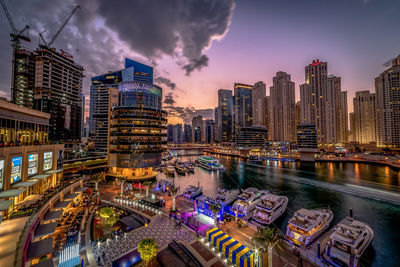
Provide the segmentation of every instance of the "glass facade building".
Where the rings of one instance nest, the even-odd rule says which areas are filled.
[[[161,164],[162,152],[166,151],[167,135],[166,131],[167,113],[162,110],[162,89],[159,87],[150,83],[134,81],[124,82],[119,84],[119,105],[111,108],[109,140],[109,160],[110,174],[115,175],[122,175],[127,177],[132,180],[153,178],[156,174],[151,168]]]

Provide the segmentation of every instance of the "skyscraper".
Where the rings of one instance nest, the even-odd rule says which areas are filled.
[[[301,123],[301,105],[300,101],[297,101],[295,105],[295,127],[297,130],[297,126]]]
[[[347,93],[341,91],[341,78],[333,75],[327,75],[327,62],[320,62],[317,58],[309,65],[305,67],[305,79],[306,83],[300,86],[301,114],[301,121],[315,124],[318,135],[318,143],[326,143],[347,142],[348,127],[347,108]]]
[[[185,124],[184,127],[183,139],[184,143],[191,143],[192,141],[192,126],[187,124]]]
[[[110,110],[110,106],[115,106],[118,102],[118,84],[122,82],[135,81],[149,83],[153,82],[153,68],[129,59],[125,59],[125,69],[107,73],[96,76],[91,79],[92,83],[90,90],[90,130],[93,134],[93,139],[95,151],[102,152],[107,152],[108,136],[108,122]]]
[[[18,48],[13,56],[13,64],[11,83],[11,98],[12,102],[18,105],[23,106],[30,108],[34,108],[34,97],[35,75],[35,56],[34,52],[23,48]]]
[[[377,138],[376,131],[376,103],[375,94],[368,91],[360,91],[356,93],[353,99],[354,115],[354,125],[352,131],[353,136],[353,140],[362,144],[367,144],[371,142],[376,142]]]
[[[233,120],[233,101],[232,90],[220,89],[218,92],[218,110],[215,117],[216,123],[216,136],[219,142],[232,142],[232,138],[233,132],[232,134]]]
[[[182,124],[177,124],[173,126],[173,143],[176,144],[181,144],[182,142]]]
[[[284,72],[277,72],[276,76],[273,79],[273,86],[270,87],[270,107],[269,105],[270,113],[270,132],[271,140],[276,141],[285,141],[294,142],[296,141],[295,114],[295,84],[291,80],[291,76]]]
[[[268,140],[271,140],[270,129],[271,128],[270,123],[270,96],[265,96],[264,99],[264,122],[268,132]]]
[[[394,59],[392,61],[392,66],[380,74],[375,80],[376,103],[377,107],[377,120],[378,146],[383,146],[387,147],[400,148],[400,75],[400,54]]]
[[[74,147],[79,145],[81,140],[82,118],[82,104],[81,97],[82,91],[83,67],[75,62],[71,57],[62,52],[60,53],[52,48],[42,46],[35,51],[35,73],[34,96],[34,108],[51,114],[50,121],[49,136],[51,140],[63,140],[65,143],[66,152]]]
[[[235,83],[234,86],[234,136],[238,135],[241,127],[248,127],[252,126],[253,122],[252,115],[252,86],[247,84]]]
[[[214,143],[215,139],[215,124],[214,120],[210,119],[208,119],[204,121],[205,138],[205,142],[209,144]]]
[[[253,85],[252,92],[252,111],[253,125],[257,126],[261,126],[265,125],[265,116],[264,118],[265,110],[265,105],[264,98],[266,95],[266,85],[261,80]]]
[[[203,117],[200,115],[198,116],[193,117],[192,122],[192,128],[193,136],[192,138],[193,142],[197,143],[201,143],[205,141],[204,136],[205,138],[204,132],[204,128]]]

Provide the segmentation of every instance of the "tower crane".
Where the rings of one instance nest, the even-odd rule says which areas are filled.
[[[29,37],[29,29],[30,29],[29,25],[25,25],[24,29],[18,30],[17,29],[10,14],[4,1],[5,0],[0,0],[0,3],[3,9],[12,29],[12,33],[10,33],[14,55],[16,51],[20,48],[20,40],[27,41],[25,42],[30,42],[31,40]],[[25,36],[24,33],[27,32]]]
[[[74,7],[74,8],[61,26],[51,40],[48,44],[47,44],[42,36],[41,37],[44,42],[46,46],[50,47],[54,42],[64,28],[71,18],[80,7],[79,5],[78,5]]]

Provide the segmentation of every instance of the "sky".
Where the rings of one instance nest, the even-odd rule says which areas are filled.
[[[299,85],[304,83],[304,67],[317,58],[328,63],[328,72],[342,78],[342,90],[348,91],[349,112],[353,110],[352,99],[356,91],[365,90],[374,91],[374,78],[387,68],[387,62],[400,53],[400,0],[202,0],[187,1],[183,0],[85,0],[4,0],[18,29],[29,23],[32,42],[22,44],[31,49],[37,46],[39,31],[49,41],[76,4],[81,6],[55,42],[55,47],[69,52],[85,69],[83,92],[87,96],[86,111],[88,109],[90,77],[123,67],[123,58],[128,57],[155,67],[155,83],[163,87],[164,107],[169,113],[169,123],[190,122],[193,116],[202,115],[206,118],[212,118],[217,101],[217,90],[222,89],[232,89],[235,82],[252,84],[261,80],[269,87],[276,72],[284,71],[290,74],[296,85],[296,99],[299,100]],[[8,97],[10,90],[11,66],[11,48],[9,40],[10,26],[3,12],[0,16],[0,95]]]

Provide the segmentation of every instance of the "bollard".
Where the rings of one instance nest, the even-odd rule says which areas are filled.
[[[320,243],[318,240],[317,247],[317,256],[320,260]]]

